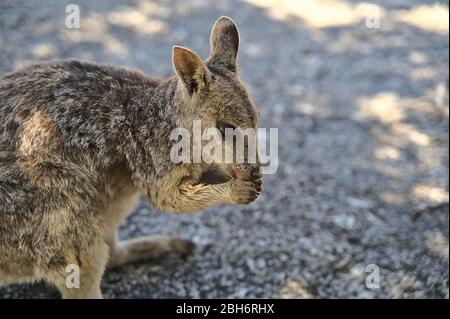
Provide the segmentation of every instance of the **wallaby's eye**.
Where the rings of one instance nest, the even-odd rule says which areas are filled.
[[[235,129],[235,127],[229,124],[225,123],[219,123],[217,126],[217,128],[221,133],[224,138],[225,136],[227,127],[229,129]]]

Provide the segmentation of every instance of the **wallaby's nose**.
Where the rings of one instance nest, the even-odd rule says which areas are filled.
[[[262,174],[260,165],[250,164],[243,164],[239,165],[239,164],[234,166],[234,169],[236,173],[237,178],[245,180],[251,180],[255,181],[262,178]]]
[[[256,180],[262,178],[261,170],[259,166],[254,166],[252,170],[251,175],[252,180]]]

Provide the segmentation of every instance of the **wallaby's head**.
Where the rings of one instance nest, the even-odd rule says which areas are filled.
[[[260,167],[257,141],[258,111],[249,96],[245,87],[239,78],[237,60],[239,41],[239,32],[236,25],[231,18],[222,17],[217,20],[212,29],[210,40],[210,57],[203,62],[197,54],[186,48],[177,46],[173,48],[173,65],[178,77],[179,102],[185,113],[183,126],[192,132],[192,127],[188,128],[194,120],[201,120],[202,129],[214,128],[211,132],[216,132],[216,138],[212,137],[211,141],[218,143],[222,151],[221,160],[217,158],[213,161],[233,177],[248,178],[255,179],[260,177]],[[203,146],[206,142],[211,146],[211,142],[203,141]],[[240,156],[243,150],[244,158]],[[240,145],[239,140],[245,142]],[[254,134],[250,136],[252,129]]]

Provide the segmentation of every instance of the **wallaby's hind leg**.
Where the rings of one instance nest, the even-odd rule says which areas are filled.
[[[111,268],[138,261],[149,259],[155,259],[173,252],[179,253],[184,256],[188,256],[193,253],[195,246],[191,241],[172,236],[149,236],[123,241],[117,241],[117,236],[116,234],[107,240],[110,247],[110,259],[108,265]]]
[[[79,268],[79,288],[74,287],[72,288],[67,286],[66,280],[70,273],[64,271],[63,274],[59,273],[55,278],[49,278],[51,282],[53,282],[61,293],[63,299],[101,299],[103,298],[100,287],[101,281],[109,256],[108,252],[109,248],[107,244],[103,242],[95,246],[88,255],[80,256],[81,265],[77,265]]]

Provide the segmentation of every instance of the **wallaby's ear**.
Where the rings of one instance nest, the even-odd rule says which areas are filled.
[[[202,88],[207,84],[208,80],[208,72],[205,66],[202,61],[195,52],[187,48],[182,47],[178,46],[174,46],[173,49],[172,60],[174,68],[178,76],[182,81],[189,92],[191,94],[197,91]]]
[[[236,71],[237,66],[236,62],[239,43],[239,32],[237,26],[231,18],[227,17],[221,17],[214,24],[210,37],[210,44],[211,48],[209,61],[212,63],[218,62],[222,64],[232,71]]]

